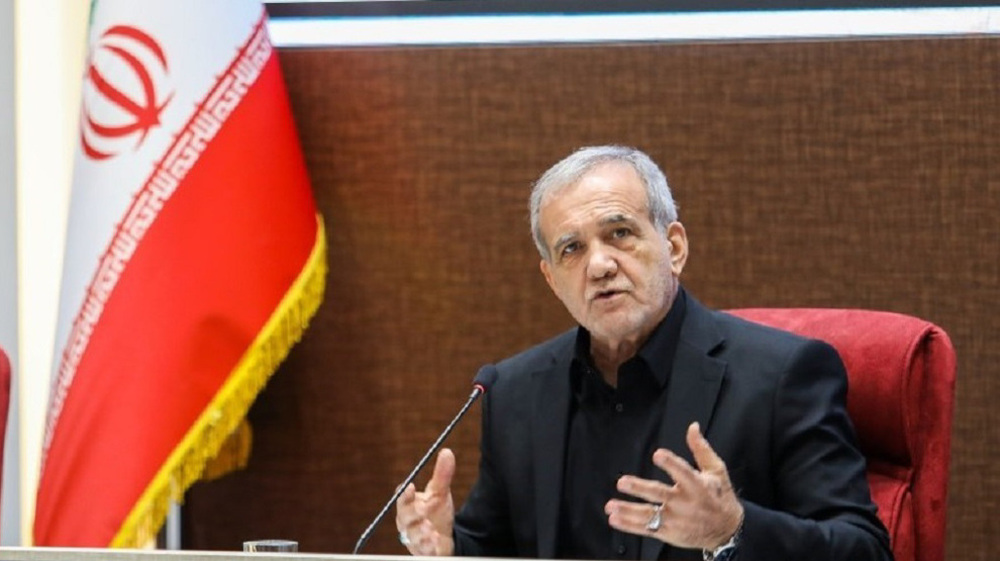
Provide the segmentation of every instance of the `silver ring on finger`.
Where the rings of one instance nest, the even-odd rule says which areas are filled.
[[[652,515],[646,524],[646,529],[651,532],[655,532],[659,530],[661,526],[662,521],[661,514],[663,506],[662,504],[654,504],[653,507],[653,513]]]

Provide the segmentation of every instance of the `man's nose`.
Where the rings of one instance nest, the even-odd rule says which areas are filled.
[[[618,270],[618,263],[612,254],[601,247],[594,248],[589,257],[587,270],[589,278],[596,280],[605,278],[616,274]]]

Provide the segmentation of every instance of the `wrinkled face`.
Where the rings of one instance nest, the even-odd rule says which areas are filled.
[[[687,239],[683,226],[678,222],[671,223],[665,232],[658,230],[650,220],[645,189],[637,173],[628,164],[608,163],[594,168],[576,183],[550,194],[542,201],[539,218],[542,235],[551,255],[551,261],[542,260],[541,269],[550,287],[575,319],[591,333],[592,339],[605,344],[617,345],[622,342],[640,345],[667,313],[677,289],[679,276],[687,256]]]

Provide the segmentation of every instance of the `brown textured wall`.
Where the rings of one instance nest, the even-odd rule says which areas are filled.
[[[684,283],[703,301],[716,307],[771,306],[859,307],[903,312],[929,319],[948,331],[957,347],[959,366],[948,524],[948,558],[983,561],[1000,548],[996,518],[1000,508],[1000,427],[998,282],[1000,278],[1000,180],[996,163],[1000,140],[1000,39],[974,39],[559,47],[288,50],[281,57],[330,243],[328,297],[309,331],[251,410],[256,446],[248,470],[192,489],[185,508],[185,546],[200,549],[238,549],[243,539],[275,537],[299,539],[302,552],[349,552],[358,535],[465,399],[474,370],[570,326],[570,320],[543,283],[527,230],[525,200],[530,182],[546,167],[579,145],[613,142],[639,145],[662,164],[675,191],[693,247]],[[475,473],[478,409],[448,440],[460,457],[456,488],[460,502]],[[400,553],[390,516],[365,552]]]

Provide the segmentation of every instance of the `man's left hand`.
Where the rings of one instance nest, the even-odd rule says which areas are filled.
[[[657,449],[653,455],[653,462],[673,479],[674,485],[627,475],[618,479],[617,489],[621,492],[646,502],[637,502],[615,499],[609,501],[604,508],[611,526],[619,531],[653,537],[677,547],[712,550],[728,541],[738,529],[744,516],[744,510],[733,489],[726,466],[701,433],[698,423],[692,423],[688,428],[686,439],[697,465],[696,470],[682,458],[667,449]],[[657,505],[661,505],[658,528],[651,528],[650,523],[656,513]]]

